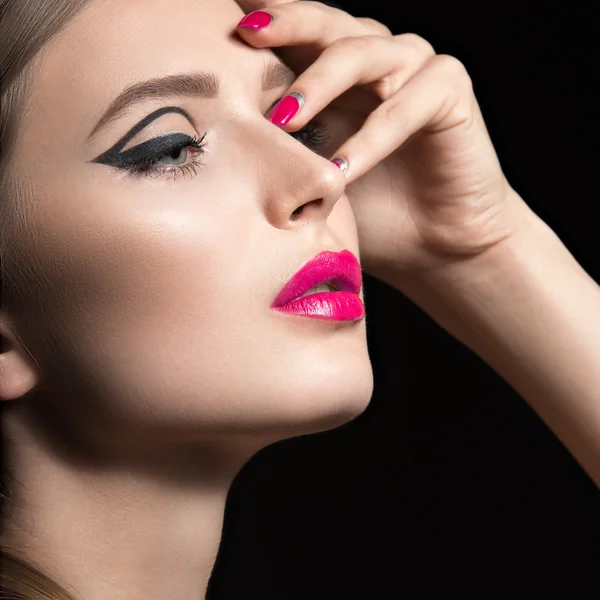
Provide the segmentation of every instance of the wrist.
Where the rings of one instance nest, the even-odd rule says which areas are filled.
[[[577,262],[550,227],[536,217],[521,235],[472,262],[452,266],[408,284],[405,293],[443,327],[473,351],[503,378],[537,413],[564,444],[596,483],[600,487],[600,407],[598,402],[600,342],[600,288]]]
[[[553,293],[552,286],[567,285],[567,281],[590,279],[553,230],[523,202],[514,234],[476,257],[456,262],[449,262],[423,272],[408,276],[404,274],[388,281],[424,310],[445,329],[472,348],[477,350],[480,343],[487,343],[481,337],[493,337],[495,329],[500,330],[519,305],[535,303],[541,298]]]

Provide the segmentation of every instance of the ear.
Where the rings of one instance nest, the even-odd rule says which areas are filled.
[[[40,380],[40,375],[38,365],[18,336],[0,315],[0,402],[17,399],[25,395],[37,386]]]

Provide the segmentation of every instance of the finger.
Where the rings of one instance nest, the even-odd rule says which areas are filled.
[[[421,38],[408,34],[390,37],[375,36],[371,35],[339,39],[323,51],[319,58],[299,76],[281,101],[270,111],[268,118],[289,132],[300,129],[335,99],[353,86],[369,84],[384,101],[421,69],[434,53],[432,47],[421,44]],[[300,106],[293,115],[279,119],[287,105],[294,109],[294,102],[287,99],[291,94],[300,100]]]
[[[365,28],[368,32],[375,35],[388,36],[393,35],[390,29],[382,23],[371,18],[365,17],[356,17],[356,20],[360,22]]]
[[[296,0],[236,0],[237,4],[247,13],[264,8],[266,8],[280,4],[290,3]]]
[[[291,3],[298,0],[236,0],[236,3],[247,13],[264,8],[281,4]],[[335,2],[328,0],[322,0],[322,3],[337,8],[341,8]],[[374,19],[367,19],[372,21]]]
[[[315,45],[323,49],[330,45],[336,40],[343,37],[364,35],[370,33],[362,22],[342,10],[325,5],[321,2],[304,1],[273,5],[265,12],[271,16],[271,22],[267,19],[259,20],[262,27],[252,26],[246,26],[248,14],[238,25],[237,32],[248,43],[257,48],[305,45]],[[249,25],[253,25],[252,19]]]
[[[345,142],[333,155],[346,159],[346,168],[347,184],[351,183],[399,148],[409,137],[422,129],[433,133],[470,123],[473,119],[476,103],[470,78],[465,68],[458,59],[447,55],[436,55],[402,87],[370,114],[359,131]]]

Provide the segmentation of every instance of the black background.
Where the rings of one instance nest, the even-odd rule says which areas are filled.
[[[334,431],[282,441],[261,451],[238,474],[228,498],[223,539],[208,592],[209,600],[240,598],[282,599],[478,598],[600,598],[600,492],[557,439],[528,406],[497,374],[399,293],[367,275],[365,284],[369,346],[375,374],[375,392],[367,411],[351,423]],[[397,33],[415,32],[430,40],[437,52],[455,55],[466,65],[504,170],[513,187],[553,229],[593,278],[600,282],[598,163],[600,77],[598,45],[600,26],[591,16],[592,3],[481,3],[477,6],[448,3],[337,0],[352,15],[375,17]]]

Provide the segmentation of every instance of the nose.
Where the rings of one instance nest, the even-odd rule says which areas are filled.
[[[262,210],[268,222],[277,229],[291,229],[303,226],[309,222],[325,222],[345,190],[345,176],[338,167],[329,160],[310,149],[289,134],[265,119],[260,125],[261,131],[258,138],[261,142],[259,162],[262,194],[261,193]]]

